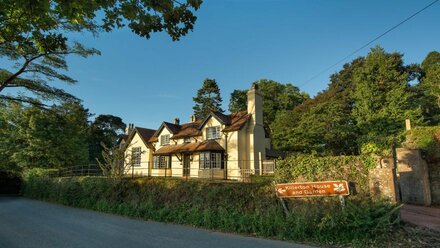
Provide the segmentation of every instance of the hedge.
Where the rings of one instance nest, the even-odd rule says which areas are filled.
[[[356,246],[362,246],[376,242],[389,235],[394,225],[397,208],[384,202],[374,202],[367,199],[349,199],[344,212],[335,198],[320,198],[313,201],[297,200],[290,207],[290,214],[286,216],[279,202],[274,193],[274,185],[270,183],[244,183],[216,182],[192,180],[186,181],[168,178],[146,178],[131,180],[113,180],[98,177],[52,178],[31,174],[25,180],[23,191],[24,196],[64,204],[70,206],[84,208],[128,216],[142,219],[176,223],[219,230],[300,242],[307,242],[333,244],[341,243]]]

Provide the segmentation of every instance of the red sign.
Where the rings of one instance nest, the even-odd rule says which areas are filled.
[[[276,184],[276,192],[277,196],[282,198],[289,197],[301,197],[324,196],[330,196],[349,195],[349,190],[348,186],[347,181],[325,181],[321,182],[314,182],[296,183]]]

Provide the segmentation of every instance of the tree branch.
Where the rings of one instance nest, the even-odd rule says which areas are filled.
[[[9,77],[3,82],[0,85],[0,92],[10,83],[14,80],[20,75],[22,74],[32,61],[46,55],[47,54],[40,54],[30,59],[27,59],[23,65],[17,72],[13,74]]]
[[[0,95],[0,99],[2,99],[10,101],[18,102],[23,103],[27,103],[43,109],[48,109],[49,106],[45,104],[41,103],[40,102],[29,99],[25,99],[12,97],[8,96]]]

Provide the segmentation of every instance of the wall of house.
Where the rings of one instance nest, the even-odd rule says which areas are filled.
[[[154,143],[155,145],[155,149],[157,150],[161,148],[162,147],[161,144],[161,136],[164,135],[170,135],[170,145],[176,144],[175,143],[175,141],[171,139],[172,135],[172,134],[167,128],[163,128],[159,134],[158,139],[158,141]]]
[[[241,173],[240,169],[242,168],[243,163],[245,163],[245,159],[242,158],[243,154],[242,155],[243,151],[242,150],[241,152],[239,131],[235,131],[233,132],[229,132],[227,138],[228,136],[227,152],[228,156],[227,167],[227,175],[228,179],[238,179],[241,177]]]
[[[131,174],[133,173],[137,175],[148,175],[148,173],[150,161],[152,161],[152,157],[151,150],[147,147],[138,133],[135,133],[135,134],[125,152],[126,156],[126,159],[127,157],[130,162],[131,160],[131,152],[132,148],[137,147],[141,147],[141,166],[139,167],[135,167],[131,168],[130,164],[126,166],[126,172],[127,174]]]

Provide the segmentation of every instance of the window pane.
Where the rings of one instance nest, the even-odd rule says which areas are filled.
[[[217,127],[208,127],[206,131],[207,133],[207,137],[208,141],[210,139],[219,139],[220,137],[220,126],[215,126]]]
[[[170,139],[170,135],[161,135],[161,145],[169,145]]]
[[[135,166],[141,166],[141,147],[133,147],[132,150],[131,156],[132,161],[132,165]]]

